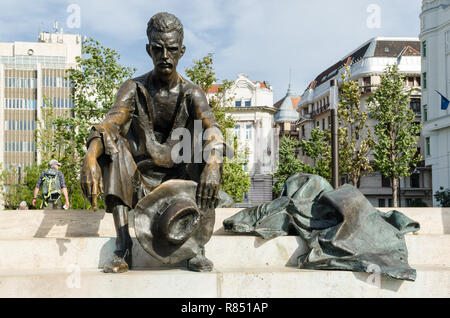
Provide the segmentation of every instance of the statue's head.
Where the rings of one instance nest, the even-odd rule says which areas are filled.
[[[185,51],[185,47],[183,44],[183,38],[184,36],[183,27],[179,19],[172,14],[163,12],[155,15],[149,20],[147,30],[147,35],[149,42],[146,47],[148,54],[152,58],[156,72],[162,75],[169,75],[176,71],[176,68],[179,60],[183,55]]]

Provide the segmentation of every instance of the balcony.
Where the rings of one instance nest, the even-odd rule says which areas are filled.
[[[330,104],[326,104],[326,105],[320,107],[316,110],[313,110],[310,114],[309,112],[310,118],[314,118],[328,110],[329,110]]]

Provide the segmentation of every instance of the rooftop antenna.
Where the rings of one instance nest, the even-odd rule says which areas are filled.
[[[287,95],[292,95],[291,87],[292,77],[292,70],[293,69],[289,68],[289,84],[288,88]]]
[[[292,70],[293,69],[289,68],[289,88],[290,88],[292,80]]]

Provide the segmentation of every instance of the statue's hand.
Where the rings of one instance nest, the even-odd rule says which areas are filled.
[[[89,201],[91,203],[93,210],[97,210],[97,199],[99,194],[103,193],[103,180],[101,170],[96,158],[87,154],[84,158],[80,174],[81,187],[84,195]]]
[[[197,188],[197,205],[201,206],[203,209],[210,208],[214,208],[218,205],[218,200],[219,188],[222,175],[222,164],[216,161],[206,164],[200,177],[200,182]]]

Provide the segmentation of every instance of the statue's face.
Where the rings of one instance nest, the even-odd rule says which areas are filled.
[[[179,34],[175,31],[171,32],[153,32],[151,38],[151,42],[147,46],[147,53],[151,56],[156,71],[161,74],[166,75],[170,75],[175,71],[179,60],[183,55],[185,51],[185,47],[181,43]]]

